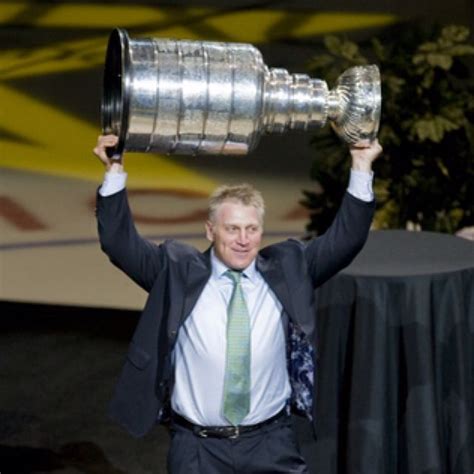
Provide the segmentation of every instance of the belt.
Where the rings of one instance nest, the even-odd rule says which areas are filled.
[[[273,416],[262,422],[252,425],[226,426],[203,426],[194,424],[173,411],[172,418],[174,423],[182,427],[192,430],[195,435],[204,438],[210,437],[217,438],[228,438],[233,439],[237,438],[242,434],[257,430],[264,426],[268,425],[286,416],[286,411],[285,408]]]

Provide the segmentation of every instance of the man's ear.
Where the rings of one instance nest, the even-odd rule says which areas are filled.
[[[206,235],[207,241],[208,239],[211,243],[214,242],[214,236],[213,225],[211,221],[207,220],[205,224]]]

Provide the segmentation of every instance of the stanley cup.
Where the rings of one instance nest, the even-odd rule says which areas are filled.
[[[170,154],[208,154],[239,155],[246,154],[255,148],[262,134],[323,127],[328,121],[342,140],[350,144],[363,145],[369,143],[377,137],[381,107],[380,73],[376,65],[354,67],[345,71],[339,78],[334,89],[329,90],[326,82],[303,74],[290,74],[286,69],[266,67],[260,51],[248,44],[160,39],[131,39],[125,30],[115,29],[110,36],[106,56],[102,105],[102,125],[104,133],[113,133],[119,136],[119,143],[113,150],[109,150],[111,156],[125,151],[158,152]]]

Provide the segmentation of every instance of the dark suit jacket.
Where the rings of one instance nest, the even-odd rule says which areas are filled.
[[[210,255],[209,250],[203,253],[192,247],[173,240],[168,240],[158,245],[141,238],[135,229],[131,215],[125,190],[108,197],[98,196],[97,205],[98,226],[101,246],[112,262],[150,294],[131,341],[125,363],[109,408],[109,415],[119,423],[132,435],[138,437],[145,435],[156,422],[159,413],[169,401],[173,383],[173,368],[171,362],[171,355],[179,329],[191,311],[211,274]],[[335,220],[325,234],[306,242],[291,239],[262,249],[257,258],[257,268],[280,301],[291,322],[306,336],[317,358],[317,343],[314,289],[350,263],[365,243],[374,211],[374,202],[366,203],[346,193]]]

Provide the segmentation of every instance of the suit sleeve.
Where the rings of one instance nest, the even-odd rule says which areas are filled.
[[[319,286],[338,272],[350,264],[363,247],[367,239],[375,208],[375,200],[368,202],[363,201],[346,192],[341,205],[331,225],[324,234],[313,239],[306,243],[304,251],[310,273],[314,287]]]
[[[97,193],[97,202],[96,211],[101,248],[107,255],[113,264],[122,270],[140,286],[147,291],[151,289],[158,273],[164,267],[164,251],[162,245],[157,245],[141,237],[136,230],[129,206],[126,190],[125,189],[110,196],[105,197]]]

